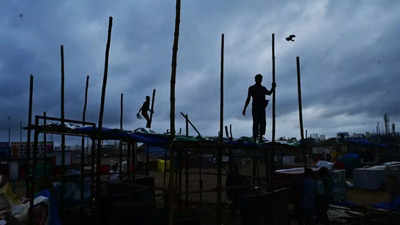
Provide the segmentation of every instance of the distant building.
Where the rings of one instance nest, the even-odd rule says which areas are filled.
[[[365,137],[365,135],[361,133],[353,133],[351,137],[356,138],[361,138]]]
[[[317,133],[312,133],[314,134],[310,134],[310,138],[311,138],[317,141],[322,141],[326,140],[326,136],[324,135],[320,135]]]
[[[337,139],[346,139],[350,137],[349,133],[347,132],[340,132],[338,133],[337,134]]]

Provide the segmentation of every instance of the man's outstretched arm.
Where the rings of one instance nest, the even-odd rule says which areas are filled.
[[[250,92],[250,87],[248,90],[248,95],[246,99],[245,105],[243,109],[243,113],[242,111],[243,116],[245,116],[247,107],[250,101],[250,95],[251,97]]]
[[[276,83],[272,83],[272,85],[271,90],[266,89],[266,95],[270,95],[275,91]]]

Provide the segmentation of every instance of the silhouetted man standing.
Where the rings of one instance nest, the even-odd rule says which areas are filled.
[[[137,114],[137,118],[141,119],[140,118],[140,112],[142,115],[146,120],[146,128],[150,128],[150,118],[148,114],[148,112],[149,110],[151,114],[150,103],[150,96],[146,96],[146,100],[145,101],[139,110],[139,112]]]
[[[266,129],[266,114],[265,110],[268,104],[268,99],[267,101],[265,95],[271,95],[275,90],[276,84],[272,82],[272,86],[271,90],[266,89],[265,87],[261,85],[262,81],[262,75],[258,73],[255,77],[255,84],[249,87],[248,91],[248,95],[245,104],[245,105],[242,113],[245,117],[246,109],[250,101],[250,97],[252,97],[252,105],[253,127],[253,137],[255,141],[258,137],[261,141]]]

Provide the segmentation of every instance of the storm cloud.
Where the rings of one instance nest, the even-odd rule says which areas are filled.
[[[318,133],[333,136],[339,131],[360,132],[373,132],[378,121],[383,121],[383,114],[387,111],[392,122],[397,123],[400,118],[400,110],[398,97],[400,50],[398,42],[400,18],[400,3],[393,1],[251,1],[232,0],[228,1],[195,1],[183,0],[177,73],[176,108],[177,129],[184,128],[184,122],[178,112],[186,112],[203,135],[217,136],[219,124],[219,79],[221,34],[225,33],[225,123],[233,125],[234,137],[250,136],[252,122],[249,110],[245,118],[241,114],[248,88],[254,81],[254,75],[261,72],[264,76],[263,83],[267,88],[271,88],[271,34],[275,32],[276,40],[277,117],[277,136],[299,136],[297,95],[296,56],[300,57],[301,65],[304,126],[311,133]],[[20,121],[27,123],[29,75],[34,74],[34,114],[60,115],[60,44],[64,45],[65,59],[65,112],[67,118],[80,119],[83,108],[85,77],[90,75],[89,99],[87,119],[96,123],[98,117],[108,21],[108,16],[113,16],[114,20],[112,35],[104,122],[107,127],[119,127],[119,94],[124,93],[124,129],[144,128],[145,122],[135,116],[146,95],[151,95],[152,89],[157,89],[153,127],[157,132],[165,132],[169,127],[169,92],[175,8],[175,0],[95,1],[24,1],[5,1],[0,10],[0,138],[6,141],[9,126],[14,140],[18,138]],[[270,139],[271,111],[270,106],[267,111],[267,138]],[[284,38],[290,34],[296,34],[295,42],[287,42]]]

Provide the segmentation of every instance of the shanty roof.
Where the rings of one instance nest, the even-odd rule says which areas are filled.
[[[155,146],[161,146],[166,147],[171,143],[178,147],[205,148],[214,148],[221,147],[263,149],[271,148],[273,146],[283,146],[291,148],[295,147],[286,144],[269,142],[259,143],[254,142],[250,137],[242,137],[238,139],[233,139],[223,138],[222,143],[218,137],[197,137],[176,135],[172,141],[171,138],[172,136],[168,134],[146,133],[141,130],[131,131],[108,128],[103,127],[100,133],[96,127],[88,126],[90,127],[72,127],[57,125],[49,125],[45,126],[31,127],[35,128],[41,132],[63,134],[77,136],[86,136],[111,140],[121,140],[129,142],[138,142]]]

